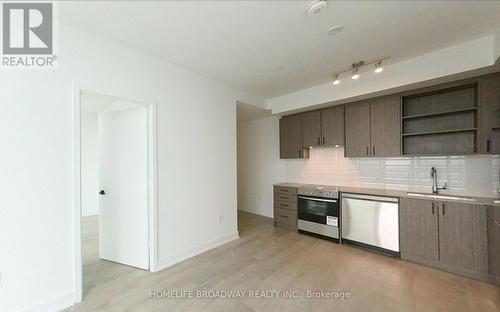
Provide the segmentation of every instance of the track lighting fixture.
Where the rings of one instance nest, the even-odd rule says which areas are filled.
[[[383,57],[385,58],[380,58],[369,62],[361,61],[354,63],[347,69],[337,72],[336,72],[331,75],[333,82],[335,86],[341,84],[340,75],[348,72],[352,72],[351,80],[356,80],[360,78],[360,76],[359,69],[367,65],[375,65],[375,69],[374,72],[378,74],[379,73],[383,72],[382,62],[390,57]]]

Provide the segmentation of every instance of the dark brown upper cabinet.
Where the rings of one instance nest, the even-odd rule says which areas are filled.
[[[321,145],[321,112],[319,111],[312,111],[310,112],[303,113],[299,115],[302,119],[302,141],[303,147],[310,147],[317,146]]]
[[[481,77],[478,82],[478,111],[479,117],[478,140],[478,153],[487,154],[485,153],[500,154],[500,75],[498,74]]]
[[[477,152],[476,140],[478,127],[477,110],[477,96],[478,86],[477,81],[467,80],[440,85],[424,89],[418,90],[413,94],[403,97],[402,131],[403,155],[407,156],[418,155],[463,155],[472,154]]]
[[[344,145],[344,106],[335,106],[327,109],[321,110],[321,132],[322,136],[321,141],[321,145],[326,146]]]
[[[343,122],[344,116],[344,106],[336,106],[327,109],[308,112],[300,114],[302,118],[303,147],[306,148],[310,147],[344,145],[344,126]]]
[[[363,101],[283,117],[280,123],[280,158],[309,158],[309,147],[345,145],[345,157],[383,157],[441,155],[500,154],[500,73],[496,73],[403,92],[392,95],[370,99]]]
[[[302,117],[299,115],[292,115],[288,116],[285,116],[280,119],[280,159],[308,158],[308,150],[303,149],[302,121]]]
[[[285,116],[280,119],[280,159],[309,158],[309,147],[344,145],[344,106],[335,106],[330,108],[302,113],[293,115]]]
[[[379,99],[372,101],[370,106],[371,150],[371,156],[376,157],[380,157],[401,156],[401,139],[400,135],[401,131],[400,122],[401,115],[400,110],[400,98],[397,96],[392,96]]]
[[[371,145],[370,138],[370,102],[363,102],[346,105],[345,109],[345,157],[366,157],[370,156]]]
[[[370,102],[364,102],[347,105],[345,109],[345,157],[377,157],[400,156],[400,101],[398,96],[379,98]]]

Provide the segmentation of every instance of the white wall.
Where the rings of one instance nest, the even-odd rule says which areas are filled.
[[[81,167],[82,189],[82,216],[88,216],[97,215],[99,212],[99,197],[98,193],[99,189],[99,162],[98,139],[98,112],[82,112],[81,114]]]
[[[168,265],[237,236],[236,161],[236,100],[258,104],[260,99],[239,92],[212,80],[65,25],[58,25],[58,70],[0,70],[0,108],[1,112],[0,139],[4,148],[0,154],[1,173],[0,180],[0,270],[2,279],[0,289],[0,311],[48,311],[67,306],[74,301],[74,208],[74,136],[72,83],[76,83],[84,89],[140,101],[156,101],[158,106],[158,192],[159,262],[161,266]],[[222,224],[218,223],[218,214],[222,215]]]
[[[270,217],[273,217],[273,184],[284,181],[285,177],[284,164],[279,158],[279,138],[279,119],[276,115],[260,119],[246,122],[238,124],[238,209]]]

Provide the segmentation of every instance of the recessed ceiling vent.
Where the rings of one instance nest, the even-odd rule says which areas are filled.
[[[326,10],[328,4],[326,0],[319,0],[310,4],[307,9],[307,12],[309,16],[314,16],[319,14]]]

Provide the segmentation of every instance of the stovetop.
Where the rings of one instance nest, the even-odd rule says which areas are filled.
[[[317,197],[328,198],[338,198],[339,196],[339,192],[338,188],[334,186],[314,185],[305,185],[298,188],[298,194],[300,195],[304,195]]]

